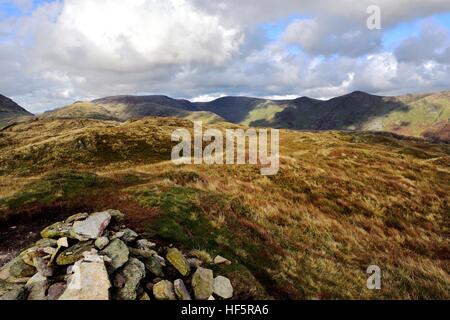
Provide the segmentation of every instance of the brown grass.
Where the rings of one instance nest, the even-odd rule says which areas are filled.
[[[281,168],[279,174],[267,177],[261,176],[258,167],[248,165],[238,166],[201,166],[187,165],[176,167],[167,161],[168,138],[172,129],[178,126],[190,127],[190,123],[181,120],[150,118],[121,125],[101,122],[84,123],[65,121],[34,122],[31,127],[7,129],[3,134],[10,143],[1,147],[9,153],[2,155],[0,165],[4,172],[0,180],[0,197],[6,198],[25,191],[30,180],[40,180],[43,173],[69,166],[92,172],[112,180],[114,186],[89,195],[59,200],[60,212],[91,211],[112,207],[124,211],[133,227],[157,236],[159,231],[147,226],[170,224],[172,217],[180,221],[172,227],[186,228],[187,235],[166,233],[163,240],[174,242],[189,249],[204,249],[218,253],[225,252],[236,261],[235,268],[227,271],[237,288],[237,297],[329,299],[448,299],[450,290],[449,259],[450,168],[447,159],[450,153],[450,146],[373,134],[327,132],[317,133],[281,131]],[[69,155],[66,149],[80,136],[95,136],[97,131],[114,145],[115,152],[126,156],[111,158],[94,147]],[[382,291],[371,291],[366,288],[366,267],[372,264],[380,265],[383,273]],[[37,159],[29,159],[31,149],[45,142],[54,157],[48,157],[45,163]],[[39,215],[48,212],[35,207],[24,208],[13,213],[22,216],[27,210]],[[54,133],[57,127],[72,127],[60,135],[49,139],[44,132]],[[134,141],[141,150],[136,153],[129,141]],[[204,248],[188,247],[199,242]],[[10,191],[7,186],[12,181],[16,185]],[[197,233],[189,233],[190,228],[197,228]]]

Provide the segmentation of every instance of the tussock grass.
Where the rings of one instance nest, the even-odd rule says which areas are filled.
[[[234,261],[233,266],[220,266],[236,286],[237,296],[242,298],[347,299],[448,299],[450,290],[450,243],[449,239],[450,199],[450,146],[382,134],[329,132],[322,133],[282,131],[280,145],[282,154],[280,171],[276,176],[261,177],[258,166],[192,165],[174,166],[168,161],[167,153],[171,146],[170,131],[177,127],[193,127],[189,121],[176,119],[150,118],[124,123],[72,120],[48,120],[19,125],[2,132],[0,166],[1,172],[0,203],[21,207],[31,198],[39,201],[52,198],[59,190],[64,190],[59,199],[69,198],[71,194],[97,187],[90,174],[103,181],[100,187],[136,202],[142,210],[137,207],[130,208],[134,218],[139,217],[139,223],[135,227],[157,239],[189,249],[205,250],[212,255],[220,254]],[[380,265],[383,273],[382,288],[379,292],[366,289],[366,267],[372,264]],[[97,142],[106,139],[104,144],[87,144],[86,150],[73,149],[73,142],[81,137]],[[74,176],[59,176],[53,171],[71,167],[83,172],[81,181]],[[41,160],[31,150],[45,144],[50,155]],[[15,181],[14,192],[7,191],[8,181]],[[66,181],[66,187],[61,189],[55,181]]]

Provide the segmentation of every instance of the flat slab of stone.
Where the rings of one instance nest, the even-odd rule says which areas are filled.
[[[75,221],[72,228],[73,233],[80,237],[90,239],[95,239],[101,236],[106,228],[110,224],[111,216],[109,212],[105,211],[106,212],[97,212],[90,215],[84,220],[80,221]]]
[[[63,294],[59,298],[58,300],[109,300],[109,289],[111,286],[107,270],[104,262],[84,262],[80,261],[75,264],[74,269],[74,273],[71,277],[67,287]]]
[[[69,265],[74,263],[79,260],[83,257],[83,253],[89,251],[93,248],[93,241],[91,240],[92,241],[80,242],[78,243],[73,246],[68,248],[60,253],[56,259],[56,263],[59,265]]]

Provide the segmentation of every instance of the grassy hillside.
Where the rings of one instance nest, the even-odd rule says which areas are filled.
[[[212,254],[219,253],[234,261],[233,265],[220,267],[220,272],[231,279],[238,298],[268,298],[319,299],[350,298],[375,299],[450,298],[450,243],[449,239],[450,185],[450,146],[385,134],[341,132],[296,132],[282,129],[280,137],[281,157],[280,172],[274,176],[261,176],[257,166],[193,165],[174,166],[169,160],[171,147],[170,135],[173,129],[181,127],[192,128],[191,121],[174,118],[145,118],[140,120],[123,122],[76,119],[65,120],[47,119],[15,125],[0,133],[0,210],[3,220],[0,226],[0,250],[11,247],[11,227],[21,221],[23,225],[55,220],[78,211],[92,211],[113,207],[127,213],[127,223],[140,232],[164,243],[173,243],[184,249],[202,249]],[[371,291],[366,288],[366,267],[372,264],[380,265],[383,273],[382,291]],[[214,125],[221,128],[230,127],[224,122]]]
[[[175,117],[201,121],[208,123],[213,123],[223,121],[221,117],[213,113],[206,111],[196,111],[194,106],[189,107],[190,103],[184,100],[177,100],[162,96],[149,96],[141,97],[120,96],[116,97],[112,97],[95,100],[91,102],[79,102],[57,109],[45,112],[40,118],[47,119],[86,119],[103,120],[126,121],[132,119],[139,119],[148,116]]]

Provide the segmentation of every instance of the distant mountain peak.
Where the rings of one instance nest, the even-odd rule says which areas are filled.
[[[1,94],[0,95],[0,114],[15,114],[28,115],[32,115],[32,114],[20,106],[15,102],[11,99]]]

